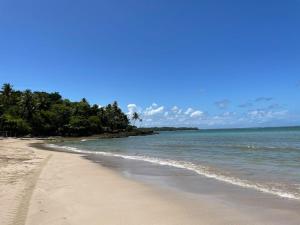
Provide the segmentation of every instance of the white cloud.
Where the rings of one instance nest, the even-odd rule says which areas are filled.
[[[177,106],[173,106],[171,109],[171,110],[173,114],[177,114],[177,115],[182,113],[182,109],[181,109]]]
[[[136,104],[129,104],[127,105],[128,113],[129,114],[131,114],[137,111],[137,107]]]
[[[127,114],[130,118],[133,112],[138,112],[143,120],[142,126],[181,126],[212,127],[216,128],[221,127],[246,127],[259,125],[266,124],[273,124],[279,121],[283,121],[288,119],[291,114],[282,107],[277,107],[277,105],[273,105],[258,109],[248,109],[248,111],[222,111],[217,114],[210,114],[199,109],[188,107],[184,110],[177,106],[170,107],[170,108],[154,103],[143,109],[135,104],[132,103],[127,105],[128,110]]]
[[[278,111],[270,110],[266,108],[267,109],[259,109],[248,111],[245,116],[245,118],[249,124],[266,124],[271,123],[275,121],[278,121],[289,118],[288,117],[288,111],[286,110],[282,110]]]
[[[257,110],[250,111],[247,113],[250,118],[255,119],[264,119],[271,118],[273,114],[273,112],[271,111],[267,111],[259,109]]]
[[[254,116],[255,117],[260,115],[264,115],[266,113],[263,111],[259,110],[255,110],[253,111],[249,111],[248,114],[250,116]]]
[[[191,118],[197,118],[202,116],[203,114],[203,112],[198,110],[196,111],[195,111],[192,113],[190,115]]]
[[[174,112],[176,112],[180,109],[176,106],[173,106],[171,110]]]
[[[236,115],[236,113],[234,112],[225,112],[221,115],[225,117],[232,116]]]
[[[188,108],[185,112],[186,116],[187,115],[191,114],[194,110],[192,108]]]
[[[190,107],[185,110],[185,111],[177,106],[174,106],[170,108],[167,108],[164,106],[159,105],[159,104],[154,103],[147,107],[143,110],[141,108],[141,116],[143,119],[143,125],[146,126],[196,126],[196,122],[205,114],[203,112],[199,110],[195,110]],[[135,105],[131,105],[128,107],[128,111],[132,111],[137,108],[139,108]]]
[[[156,106],[151,106],[147,108],[146,109],[144,112],[145,115],[148,116],[152,116],[157,114],[161,114],[164,110],[164,106],[159,106],[161,107],[156,108]]]

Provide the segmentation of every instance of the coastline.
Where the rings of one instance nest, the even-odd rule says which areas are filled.
[[[28,145],[43,143],[34,139],[28,140],[6,139],[0,141],[2,154],[1,160],[6,156],[7,166],[1,168],[2,179],[0,184],[2,191],[0,205],[1,209],[0,224],[24,224],[28,225],[55,224],[127,224],[132,225],[137,224],[167,224],[195,224],[199,225],[204,224],[282,224],[282,221],[265,221],[244,212],[226,202],[204,195],[197,195],[189,193],[184,193],[174,190],[159,188],[153,185],[126,178],[116,171],[87,159],[81,154],[73,154],[62,152],[40,150]],[[15,161],[18,157],[23,160]],[[14,171],[17,175],[11,176]]]
[[[140,128],[129,131],[107,132],[99,134],[95,134],[87,136],[59,136],[47,137],[43,139],[55,142],[61,142],[73,140],[83,140],[81,139],[90,140],[106,139],[119,138],[123,138],[137,136],[141,136],[154,135],[159,133],[157,131]]]

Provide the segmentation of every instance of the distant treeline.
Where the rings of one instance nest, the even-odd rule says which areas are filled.
[[[133,130],[128,117],[118,106],[116,101],[104,107],[100,107],[95,104],[91,106],[85,98],[78,102],[73,102],[64,98],[57,92],[51,93],[27,90],[23,91],[13,90],[12,85],[8,84],[3,84],[0,95],[0,132],[9,136],[33,135],[34,136],[84,136],[109,132],[116,133],[114,132]]]
[[[175,131],[190,130],[199,130],[199,128],[195,127],[150,127],[148,128],[141,128],[144,130],[162,131]]]

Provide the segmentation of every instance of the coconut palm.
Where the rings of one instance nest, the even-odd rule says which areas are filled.
[[[11,96],[13,91],[12,85],[8,83],[4,83],[6,84],[3,84],[2,88],[1,93],[3,97],[4,103],[6,105],[10,103]]]
[[[19,104],[21,111],[22,116],[27,120],[32,118],[32,115],[35,109],[35,100],[31,91],[31,90],[28,89],[24,91],[21,97]]]
[[[132,118],[131,118],[134,122],[134,126],[136,121],[141,119],[139,114],[136,112],[135,111],[132,115]]]
[[[6,96],[4,97],[9,97],[12,93],[13,89],[11,84],[7,83],[3,84],[1,94],[2,92],[2,95]]]

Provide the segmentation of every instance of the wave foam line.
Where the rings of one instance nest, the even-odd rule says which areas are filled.
[[[249,181],[214,173],[210,171],[205,167],[194,164],[190,162],[170,160],[150,157],[144,156],[137,156],[125,155],[107,152],[95,151],[82,150],[74,147],[64,146],[60,146],[52,144],[47,145],[53,148],[59,148],[73,152],[80,153],[97,154],[105,156],[119,157],[120,158],[134,160],[139,161],[143,161],[155,164],[189,170],[203,176],[234,185],[246,188],[253,189],[266,193],[271,194],[284,198],[300,200],[300,196],[293,193],[285,192],[281,190],[274,188],[269,188],[264,186],[260,184],[254,184],[249,182]]]

